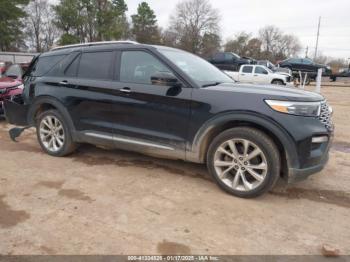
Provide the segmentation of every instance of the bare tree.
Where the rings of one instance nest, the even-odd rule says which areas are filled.
[[[233,52],[243,56],[246,55],[249,40],[251,39],[251,35],[243,31],[238,33],[237,33],[234,38],[227,41],[225,45],[224,50],[228,52]]]
[[[29,44],[30,47],[34,48],[37,52],[41,52],[47,50],[52,47],[53,44],[58,35],[58,30],[55,25],[53,21],[53,17],[54,13],[50,4],[47,0],[32,0],[27,7],[26,11],[27,13],[27,19],[26,23],[27,25],[26,32],[28,36]]]
[[[300,43],[297,37],[293,35],[286,35],[278,28],[274,26],[267,26],[259,30],[259,39],[262,44],[262,49],[263,53],[267,59],[274,61],[286,58],[290,56],[294,56],[300,51],[301,47]]]
[[[203,46],[203,39],[205,34],[210,35],[212,34],[219,35],[219,15],[217,10],[212,7],[208,0],[189,0],[178,3],[176,7],[175,14],[170,17],[170,27],[168,31],[173,32],[167,35],[176,35],[175,45],[181,48],[196,54],[201,54],[201,46]]]

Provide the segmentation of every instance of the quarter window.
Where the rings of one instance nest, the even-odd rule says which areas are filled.
[[[156,58],[152,55],[146,52],[142,51],[124,51],[121,58],[120,81],[122,82],[126,82],[144,84],[151,84],[151,76],[157,73],[171,73],[169,69],[162,63]]]
[[[45,74],[51,70],[55,65],[65,57],[65,55],[53,55],[48,56],[43,56],[42,58],[40,55],[37,61],[33,67],[30,74],[34,76],[41,76]]]
[[[113,52],[109,51],[110,52],[95,52],[83,53],[80,60],[78,73],[78,77],[82,78],[99,79],[110,79],[111,74],[110,70],[113,58]]]

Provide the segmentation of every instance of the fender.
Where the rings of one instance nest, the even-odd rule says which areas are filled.
[[[68,127],[74,140],[77,140],[76,130],[70,115],[68,111],[62,102],[56,98],[47,95],[43,95],[34,98],[31,105],[30,106],[27,115],[27,121],[29,125],[34,126],[35,126],[35,115],[38,110],[43,104],[50,105],[55,108],[62,114],[68,125]]]
[[[293,143],[293,139],[286,129],[285,129],[274,120],[264,115],[259,114],[255,112],[239,111],[230,111],[215,116],[203,124],[196,134],[191,145],[189,145],[188,150],[186,154],[186,160],[202,163],[205,162],[205,154],[202,152],[201,147],[212,130],[217,127],[225,124],[231,122],[242,122],[255,125],[260,126],[272,133],[280,142],[283,146],[287,160],[288,166],[293,167],[298,166],[298,160],[297,151]]]

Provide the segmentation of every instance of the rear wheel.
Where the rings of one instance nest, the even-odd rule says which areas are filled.
[[[280,172],[280,157],[279,152],[275,145],[267,135],[256,129],[244,127],[230,129],[222,133],[214,139],[209,148],[207,159],[207,165],[210,172],[220,187],[230,194],[240,197],[249,198],[258,196],[272,189],[278,179]]]
[[[72,140],[72,138],[66,122],[60,112],[56,110],[49,110],[40,114],[37,118],[37,124],[36,128],[37,132],[37,136],[39,143],[44,151],[50,155],[55,156],[64,156],[69,154],[73,152],[76,148],[76,144]]]

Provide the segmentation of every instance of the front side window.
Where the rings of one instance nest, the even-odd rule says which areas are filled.
[[[144,84],[152,84],[151,77],[159,73],[164,73],[171,74],[170,70],[154,56],[146,52],[142,51],[124,51],[121,56],[120,77],[120,81],[123,82],[135,83]]]
[[[268,74],[267,70],[266,70],[263,68],[259,66],[258,66],[256,67],[255,68],[255,73],[258,74]]]
[[[225,61],[231,61],[235,58],[234,57],[233,55],[229,53],[225,53]]]
[[[195,82],[200,86],[206,85],[210,83],[224,83],[222,82],[229,83],[235,82],[228,76],[216,67],[210,63],[203,59],[193,54],[178,50],[174,49],[159,49],[159,51],[178,67],[182,71],[187,75]]]
[[[99,79],[104,80],[111,79],[111,70],[110,72],[112,61],[114,56],[112,51],[107,51],[103,52],[92,52],[84,53],[81,55],[78,72],[78,77],[82,78],[95,79]]]
[[[243,73],[252,73],[253,69],[253,66],[244,66],[242,70]]]

